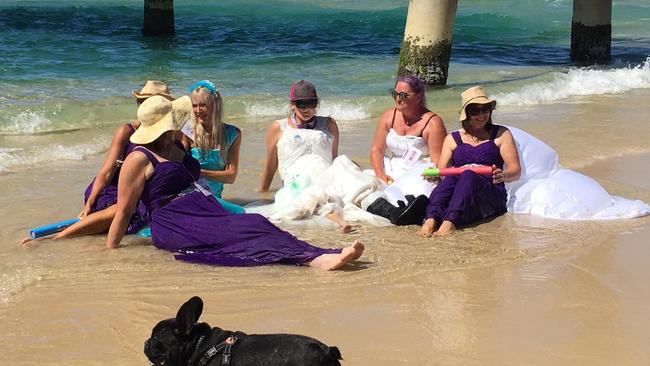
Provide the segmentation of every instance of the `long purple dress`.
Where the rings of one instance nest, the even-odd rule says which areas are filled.
[[[306,264],[322,254],[333,253],[340,253],[342,249],[324,249],[313,246],[280,229],[259,214],[234,214],[225,210],[211,194],[206,191],[207,195],[199,190],[194,190],[194,183],[200,174],[200,163],[187,153],[182,162],[169,161],[159,162],[151,152],[142,146],[135,149],[143,153],[150,159],[155,171],[146,182],[141,198],[148,208],[151,215],[150,223],[153,242],[156,247],[178,253],[175,257],[185,261],[228,266],[249,266],[279,263],[299,265]]]
[[[445,220],[451,221],[458,228],[484,219],[501,215],[506,212],[507,195],[504,183],[494,184],[491,176],[482,176],[470,171],[465,171],[461,175],[445,177],[434,189],[429,198],[430,202],[427,208],[426,218],[432,218],[439,223]],[[457,146],[452,155],[452,166],[457,167],[469,164],[494,165],[503,170],[503,161],[499,149],[494,142],[497,132],[501,126],[493,125],[491,129],[490,139],[476,146],[471,145],[463,142],[458,131],[451,132]]]
[[[117,203],[117,188],[120,170],[119,165],[110,183],[100,191],[95,202],[91,207],[91,213],[103,210]],[[145,226],[149,220],[149,216],[144,204],[139,200],[134,213],[129,223],[126,233],[131,234],[135,233]],[[132,152],[136,145],[129,142],[120,156],[123,161],[128,154]],[[84,204],[86,203],[92,190],[93,185],[96,178],[93,178],[86,190],[84,196]],[[135,132],[135,129],[130,123],[126,125],[129,126],[131,130],[129,136]]]

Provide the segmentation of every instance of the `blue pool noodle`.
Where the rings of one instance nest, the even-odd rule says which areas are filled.
[[[79,218],[75,218],[66,220],[51,224],[35,228],[30,230],[30,235],[32,239],[38,238],[59,232],[72,225],[80,220]]]

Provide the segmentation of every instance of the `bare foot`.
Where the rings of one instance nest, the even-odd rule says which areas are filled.
[[[358,259],[362,255],[364,248],[363,244],[357,240],[351,245],[343,249],[340,254],[324,254],[311,261],[308,265],[315,268],[326,270],[335,270],[352,261]]]
[[[49,236],[41,237],[34,239],[30,237],[25,238],[21,240],[21,246],[25,248],[29,248],[38,246],[40,242],[47,240],[57,240],[56,236]]]
[[[23,238],[20,243],[21,243],[21,246],[26,248],[28,247],[35,246],[36,242],[35,239],[31,238],[31,236],[29,237]]]
[[[351,260],[356,260],[360,258],[365,248],[365,247],[359,240],[355,240],[351,246],[347,248],[343,248],[345,252],[345,249],[349,249],[353,250],[355,254],[352,258]]]
[[[439,229],[435,233],[435,235],[439,236],[443,236],[448,235],[454,232],[456,229],[455,225],[450,221],[444,220],[446,221],[443,221]]]
[[[432,234],[434,230],[436,224],[434,219],[428,218],[430,219],[426,219],[418,233],[419,236],[426,237],[430,237]]]
[[[338,225],[340,229],[343,233],[348,233],[352,232],[353,228],[350,224],[344,221],[344,222],[338,224]]]
[[[347,233],[351,232],[353,228],[352,227],[348,222],[344,220],[343,216],[337,212],[332,212],[328,214],[327,213],[326,217],[335,223],[340,229],[343,233]]]

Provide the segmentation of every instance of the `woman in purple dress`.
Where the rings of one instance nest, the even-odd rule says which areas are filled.
[[[306,265],[327,270],[337,269],[347,263],[360,257],[364,248],[360,241],[342,249],[324,249],[313,246],[279,229],[259,214],[233,214],[225,210],[209,192],[194,183],[200,177],[200,164],[175,143],[175,131],[179,130],[192,115],[192,104],[188,96],[170,102],[162,97],[151,97],[140,106],[137,114],[142,126],[131,136],[131,142],[142,145],[134,149],[123,164],[118,184],[117,212],[109,230],[106,247],[113,248],[118,246],[127,228],[130,217],[140,197],[150,211],[152,239],[156,247],[177,253],[177,259],[200,263],[233,266],[246,266],[272,264],[283,264]]]
[[[130,143],[129,139],[141,123],[137,120],[132,121],[121,125],[116,129],[103,164],[95,177],[88,186],[84,195],[84,206],[78,216],[81,220],[51,237],[56,240],[65,238],[106,232],[110,225],[115,214],[115,204],[117,200],[117,185],[121,164],[136,145]],[[162,81],[148,80],[139,92],[133,89],[132,94],[138,106],[151,96],[160,95],[170,100],[174,100],[167,86]],[[129,223],[126,234],[134,234],[148,223],[148,214],[144,205],[140,202],[133,214]],[[22,240],[22,244],[26,246],[33,240],[30,236]]]
[[[480,85],[465,90],[461,95],[462,103],[460,115],[461,129],[450,133],[444,140],[438,167],[474,165],[486,165],[492,167],[492,176],[482,176],[470,171],[465,171],[461,175],[445,177],[431,193],[425,221],[419,233],[424,236],[430,236],[439,224],[436,234],[443,235],[453,232],[457,228],[506,213],[507,196],[504,182],[516,181],[520,175],[520,163],[513,136],[507,128],[492,124],[492,113],[497,101],[488,98]]]

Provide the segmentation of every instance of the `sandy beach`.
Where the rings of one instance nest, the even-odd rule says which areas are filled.
[[[650,363],[650,353],[645,345],[649,329],[650,269],[646,264],[649,255],[650,217],[613,221],[562,221],[512,213],[445,238],[422,239],[415,236],[416,227],[375,227],[361,224],[353,234],[341,234],[333,228],[299,223],[284,228],[318,245],[342,246],[358,238],[367,248],[360,261],[337,272],[325,273],[302,267],[276,266],[249,268],[224,268],[183,263],[141,239],[129,238],[119,250],[102,251],[105,235],[42,243],[26,251],[17,244],[31,225],[77,214],[83,190],[103,157],[98,155],[83,161],[61,161],[43,169],[22,170],[0,176],[4,194],[0,198],[4,228],[0,236],[3,271],[0,311],[0,363],[10,365],[130,365],[147,363],[142,347],[156,321],[174,316],[181,303],[198,294],[205,302],[203,321],[219,327],[253,333],[302,333],[339,347],[347,365],[613,365],[641,365]],[[562,165],[596,179],[610,194],[650,202],[649,137],[646,116],[650,91],[643,89],[617,95],[571,98],[565,102],[527,107],[505,106],[494,115],[498,123],[516,126],[535,135],[557,150]],[[257,188],[263,133],[268,121],[232,121],[245,126],[240,177],[223,195],[237,203],[273,197],[251,193]],[[375,124],[375,118],[342,125],[341,152],[368,167],[367,151]],[[438,110],[450,131],[457,127],[452,107]],[[29,137],[36,139],[66,139],[64,134]]]

